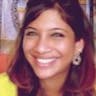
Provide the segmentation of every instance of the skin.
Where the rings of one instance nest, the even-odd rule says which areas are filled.
[[[83,49],[84,43],[82,39],[78,41],[75,41],[75,36],[73,31],[69,25],[64,21],[63,21],[61,17],[56,10],[52,9],[45,11],[36,19],[28,25],[25,31],[24,35],[23,44],[23,48],[25,56],[28,61],[32,67],[35,73],[38,77],[40,80],[41,88],[38,93],[39,94],[41,94],[37,96],[41,96],[42,94],[42,90],[44,94],[44,96],[60,96],[60,90],[62,87],[62,85],[65,81],[72,61],[75,54],[76,54]]]

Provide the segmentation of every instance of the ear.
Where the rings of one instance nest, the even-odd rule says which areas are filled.
[[[81,53],[82,53],[82,52],[84,48],[85,43],[83,39],[79,39],[81,40],[76,41],[75,47],[76,49],[76,53],[79,53],[77,52]]]

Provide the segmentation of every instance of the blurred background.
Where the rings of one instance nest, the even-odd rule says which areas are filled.
[[[8,63],[8,59],[10,55],[10,50],[12,50],[12,48],[14,45],[14,43],[16,39],[17,35],[22,24],[23,17],[25,12],[25,8],[26,6],[27,0],[0,0],[0,72],[5,72],[7,69],[9,65]],[[94,38],[95,48],[96,46],[96,0],[79,0],[82,7],[89,20],[92,25],[94,33]]]

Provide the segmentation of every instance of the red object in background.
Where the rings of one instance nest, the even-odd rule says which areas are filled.
[[[9,65],[8,62],[8,54],[0,53],[0,73],[8,71],[7,70]]]

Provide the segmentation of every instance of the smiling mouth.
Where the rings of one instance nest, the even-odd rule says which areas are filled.
[[[53,62],[57,59],[55,58],[38,58],[37,61],[38,63],[43,64],[48,64]]]
[[[57,58],[37,58],[35,63],[38,67],[43,68],[45,69],[53,66],[56,62]]]

